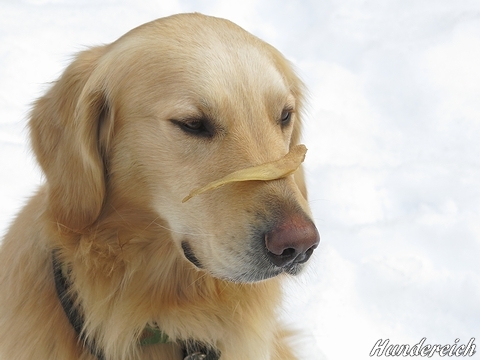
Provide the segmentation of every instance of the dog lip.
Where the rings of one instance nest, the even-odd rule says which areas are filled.
[[[285,272],[285,269],[280,268],[272,266],[271,267],[260,269],[255,270],[257,271],[251,271],[242,273],[232,277],[228,277],[227,279],[233,282],[238,283],[253,283],[262,282],[276,277],[280,275]]]
[[[202,269],[203,267],[201,263],[195,255],[190,245],[187,241],[183,241],[181,244],[181,245],[184,255],[188,261],[189,261],[198,268]]]
[[[292,264],[291,266],[284,268],[283,267],[284,272],[292,276],[296,276],[299,275],[303,268],[303,264],[308,260],[303,261],[305,262],[301,262],[296,264]]]

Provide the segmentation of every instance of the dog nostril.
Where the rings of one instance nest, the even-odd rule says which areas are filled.
[[[295,255],[296,251],[296,250],[292,248],[288,248],[284,250],[283,251],[280,256],[285,257],[290,257]]]
[[[304,263],[307,262],[313,253],[314,249],[318,246],[315,245],[310,248],[303,254],[296,259],[296,262],[300,263]]]
[[[318,246],[313,246],[306,251],[306,256],[310,257],[313,253],[314,249]]]
[[[270,261],[275,265],[279,267],[287,267],[291,265],[305,263],[311,256],[314,250],[319,245],[319,234],[314,224],[309,220],[297,215],[288,218],[269,232],[265,234],[266,253]]]
[[[285,250],[279,255],[278,255],[268,250],[268,248],[266,252],[270,262],[279,267],[283,267],[288,265],[292,263],[295,258],[296,253],[295,249],[291,248],[290,248]]]

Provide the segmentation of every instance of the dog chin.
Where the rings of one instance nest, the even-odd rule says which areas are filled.
[[[222,272],[214,271],[203,266],[191,250],[187,251],[184,250],[186,259],[199,271],[203,271],[218,279],[228,281],[235,283],[255,283],[264,281],[283,275],[297,276],[303,269],[303,264],[298,264],[287,268],[283,268],[272,265],[268,265],[259,267],[253,266],[246,266],[247,270],[237,269],[225,269]]]
[[[288,268],[282,268],[274,266],[270,266],[266,268],[253,270],[255,269],[244,272],[235,274],[232,276],[220,276],[221,279],[237,283],[255,283],[264,281],[280,276],[286,275],[295,276],[301,273],[303,266],[301,265],[295,265]]]

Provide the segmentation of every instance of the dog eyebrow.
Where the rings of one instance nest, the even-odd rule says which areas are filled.
[[[211,130],[213,134],[221,133],[225,131],[224,127],[217,121],[218,115],[213,106],[205,98],[201,98],[198,102],[196,108],[196,114],[189,117],[183,118],[186,120],[196,120],[196,119],[204,121],[205,125],[206,125],[207,129]]]
[[[269,110],[269,114],[273,121],[277,122],[281,113],[286,110],[294,113],[297,111],[296,104],[297,102],[295,97],[290,93],[286,94],[279,94],[275,93],[269,97],[270,102]]]
[[[296,171],[303,161],[304,161],[307,150],[306,146],[301,144],[295,146],[283,157],[277,160],[252,167],[235,171],[202,187],[193,190],[181,201],[184,203],[193,197],[207,191],[216,189],[228,183],[235,182],[252,181],[256,180],[263,181],[270,181],[286,177]]]
[[[285,108],[289,108],[290,109],[295,110],[296,105],[296,101],[295,97],[291,94],[289,94],[285,102]]]

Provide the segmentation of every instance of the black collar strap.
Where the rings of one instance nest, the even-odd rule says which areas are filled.
[[[66,276],[68,271],[64,271],[61,263],[57,260],[56,249],[52,253],[52,259],[54,278],[57,295],[60,301],[66,315],[70,323],[74,329],[80,341],[89,351],[93,355],[99,360],[105,360],[105,356],[101,348],[96,345],[95,339],[87,339],[83,331],[84,320],[82,315],[75,306],[68,292],[69,286]],[[189,340],[180,342],[184,360],[218,360],[220,357],[219,351],[206,346],[200,342],[192,340]],[[154,344],[170,342],[167,335],[157,328],[146,326],[139,345],[144,346]]]

